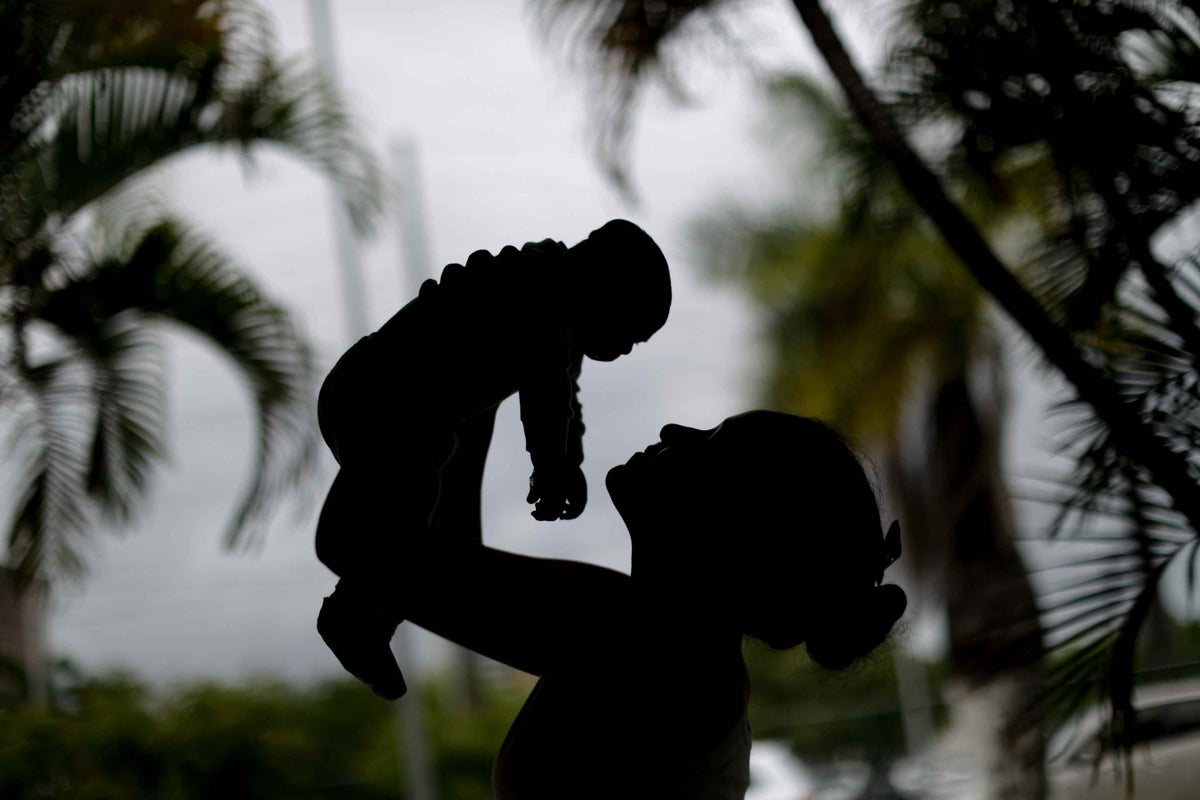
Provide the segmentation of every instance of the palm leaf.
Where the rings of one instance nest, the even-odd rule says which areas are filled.
[[[629,138],[634,108],[642,85],[655,77],[677,95],[682,93],[666,50],[668,44],[706,12],[721,4],[708,0],[536,0],[535,5],[543,33],[550,42],[560,45],[577,60],[576,69],[589,80],[588,102],[592,122],[589,126],[600,165],[615,185],[629,193],[630,187],[627,172]]]
[[[114,315],[103,322],[96,335],[79,343],[87,346],[86,355],[94,372],[93,396],[96,407],[96,419],[88,461],[86,488],[101,510],[114,522],[128,521],[147,492],[152,466],[162,458],[164,447],[164,367],[157,339],[135,312]]]
[[[201,145],[237,146],[249,157],[257,145],[275,144],[317,168],[334,182],[356,226],[365,232],[378,214],[384,195],[382,173],[373,156],[352,130],[346,109],[319,72],[298,62],[283,66],[264,58],[255,77],[227,90],[213,84],[203,71],[196,75],[144,68],[105,69],[67,76],[59,85],[55,102],[43,125],[45,132],[12,168],[24,193],[23,204],[41,209],[36,222],[55,214],[66,217],[121,185],[126,179],[179,152]]]
[[[4,245],[15,248],[35,235],[51,210],[36,191],[49,179],[39,173],[39,151],[59,125],[65,109],[64,84],[73,77],[131,67],[159,72],[211,88],[215,77],[244,73],[246,58],[258,58],[268,51],[270,39],[263,15],[251,4],[228,0],[217,2],[189,0],[166,4],[85,0],[15,0],[0,5],[4,38],[0,45],[0,73],[6,76],[0,88],[0,213]]]
[[[86,378],[80,373],[79,365],[65,359],[28,367],[24,372],[25,402],[20,405],[10,444],[10,452],[23,454],[13,517],[7,535],[7,560],[22,587],[37,586],[36,579],[47,575],[82,576],[85,564],[80,551],[93,520],[82,486],[88,450],[90,393]]]
[[[1047,689],[1014,720],[1014,732],[1045,718],[1061,725],[1086,704],[1104,699],[1111,709],[1105,741],[1118,750],[1127,767],[1136,712],[1132,705],[1135,646],[1142,626],[1158,594],[1161,577],[1174,560],[1195,554],[1196,535],[1182,516],[1170,506],[1168,497],[1134,465],[1116,455],[1104,431],[1087,444],[1075,475],[1057,479],[1059,493],[1041,498],[1061,509],[1050,533],[1087,542],[1109,542],[1109,552],[1087,558],[1077,558],[1054,567],[1063,577],[1038,598],[1047,639],[1046,658],[1050,665]],[[1072,535],[1092,523],[1111,532],[1103,535]],[[1067,406],[1078,412],[1078,403]]]
[[[164,218],[132,228],[112,253],[98,254],[91,268],[45,298],[35,309],[36,318],[51,323],[77,343],[97,367],[98,428],[93,439],[89,472],[90,489],[98,498],[116,501],[110,511],[121,517],[144,487],[147,468],[161,448],[161,408],[160,369],[149,356],[148,342],[130,326],[133,320],[149,316],[179,324],[206,338],[235,364],[253,396],[256,412],[256,447],[250,487],[245,490],[226,534],[226,543],[231,546],[254,541],[274,500],[310,476],[315,444],[312,415],[313,377],[310,352],[285,311],[273,303],[225,256],[177,221]]]
[[[254,542],[275,499],[310,476],[315,439],[311,354],[287,314],[237,271],[235,263],[159,209],[130,203],[113,218],[103,204],[113,205],[146,170],[187,149],[206,145],[237,150],[249,164],[262,145],[281,147],[331,178],[359,231],[366,231],[381,209],[384,188],[379,165],[352,128],[346,108],[317,70],[298,62],[279,63],[265,12],[241,0],[181,0],[167,4],[98,0],[16,0],[0,3],[0,135],[0,316],[8,365],[0,378],[0,404],[21,411],[16,453],[28,469],[9,538],[9,553],[27,573],[78,575],[82,537],[99,512],[117,523],[131,518],[163,451],[161,356],[151,319],[167,320],[203,335],[232,360],[253,396],[256,424],[255,467],[225,537],[229,545]],[[30,358],[30,342],[50,330],[53,358]]]
[[[138,3],[112,8],[92,0],[33,0],[6,8],[23,27],[13,42],[26,59],[12,64],[0,93],[0,111],[9,121],[0,145],[0,247],[10,251],[44,244],[55,232],[45,225],[60,222],[145,169],[188,148],[201,145],[236,146],[249,161],[259,145],[280,146],[330,177],[358,231],[367,233],[382,207],[386,186],[377,161],[354,130],[342,100],[314,68],[295,61],[281,65],[271,53],[273,41],[265,15],[250,2],[201,3],[191,0],[154,10]]]
[[[347,109],[340,96],[320,71],[300,61],[281,64],[269,60],[261,63],[259,76],[236,93],[223,99],[229,111],[218,118],[214,129],[218,141],[238,143],[248,157],[254,153],[249,146],[258,143],[274,144],[317,169],[332,181],[356,229],[361,233],[369,233],[381,211],[389,190],[381,167],[370,149],[358,134]]]

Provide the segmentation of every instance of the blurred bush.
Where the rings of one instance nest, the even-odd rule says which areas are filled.
[[[775,739],[787,741],[806,762],[814,763],[847,759],[881,762],[906,751],[905,731],[896,672],[897,649],[890,641],[846,672],[833,672],[817,666],[798,648],[779,652],[757,643],[748,643],[744,651],[752,682],[750,711],[755,739]],[[917,663],[929,678],[934,715],[939,722],[945,717],[941,691],[947,669],[942,665]]]
[[[366,689],[350,680],[332,680],[301,689],[268,679],[234,686],[204,681],[164,693],[155,692],[130,673],[87,678],[59,692],[50,707],[11,704],[0,708],[0,797],[11,800],[52,796],[76,798],[160,798],[325,797],[374,799],[402,797],[404,755],[398,738],[398,716],[405,707],[381,702]],[[492,687],[480,707],[466,711],[455,700],[448,680],[430,680],[420,690],[441,797],[456,800],[489,800],[492,762],[525,692]]]

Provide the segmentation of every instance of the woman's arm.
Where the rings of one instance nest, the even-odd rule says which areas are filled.
[[[409,552],[403,568],[401,614],[415,624],[486,656],[535,675],[606,652],[618,644],[633,618],[629,575],[580,562],[522,556],[477,545],[428,544]]]

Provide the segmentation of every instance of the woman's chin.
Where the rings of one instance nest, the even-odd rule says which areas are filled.
[[[638,476],[636,468],[629,463],[615,465],[606,474],[605,483],[608,493],[619,513],[638,496],[637,486]]]
[[[618,464],[610,469],[606,474],[605,481],[605,485],[611,497],[615,493],[620,493],[627,470],[627,464]]]

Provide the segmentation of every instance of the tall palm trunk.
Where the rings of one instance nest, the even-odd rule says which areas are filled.
[[[1034,700],[1041,687],[1042,632],[1037,624],[1016,624],[1037,620],[1036,598],[1014,539],[1014,527],[1001,464],[1001,409],[979,407],[964,376],[942,382],[930,407],[928,466],[926,472],[927,508],[933,509],[931,520],[948,549],[944,582],[949,629],[949,646],[953,673],[966,690],[986,707],[979,720],[995,720],[986,734],[989,739],[988,765],[993,797],[1030,799],[1045,797],[1044,742],[1039,730],[1028,731],[1010,744],[1006,734],[1011,715]]]
[[[909,552],[924,584],[942,596],[947,615],[952,692],[958,695],[950,734],[960,746],[975,749],[987,767],[992,798],[1038,799],[1045,796],[1044,746],[1040,730],[1032,730],[1011,741],[1008,730],[1012,715],[1032,702],[1042,688],[1041,652],[1042,642],[1034,593],[1014,539],[1014,529],[1000,456],[1003,410],[998,403],[984,409],[975,399],[966,376],[940,381],[928,402],[919,458],[904,459],[897,450],[888,455],[888,480],[905,521]]]

